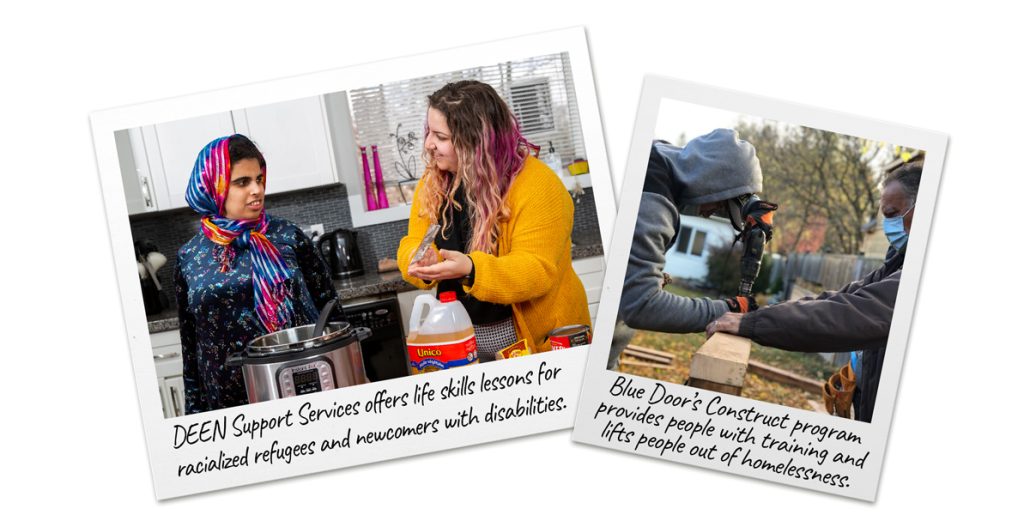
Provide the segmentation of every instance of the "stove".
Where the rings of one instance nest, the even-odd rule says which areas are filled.
[[[409,371],[408,357],[399,304],[396,295],[382,295],[384,296],[363,297],[340,302],[344,320],[356,327],[365,327],[371,330],[371,335],[361,342],[362,353],[366,374],[369,380],[373,382],[408,376]]]

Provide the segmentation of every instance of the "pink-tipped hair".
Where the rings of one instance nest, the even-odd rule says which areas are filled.
[[[511,185],[530,152],[538,148],[525,139],[512,112],[492,87],[478,81],[462,81],[446,85],[429,97],[429,107],[438,110],[446,116],[457,156],[459,170],[455,173],[439,170],[434,161],[423,151],[423,157],[427,165],[423,183],[420,215],[446,228],[449,222],[446,211],[441,215],[441,207],[446,204],[461,209],[454,197],[460,184],[465,184],[465,206],[469,209],[472,231],[467,251],[481,251],[494,254],[501,223],[507,222],[510,213],[505,201]],[[428,137],[428,123],[424,131]]]

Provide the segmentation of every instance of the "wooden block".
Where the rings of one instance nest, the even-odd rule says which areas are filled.
[[[745,375],[747,371],[751,345],[751,341],[743,337],[721,333],[716,333],[694,353],[690,367],[690,380],[704,381],[739,389],[743,387]]]

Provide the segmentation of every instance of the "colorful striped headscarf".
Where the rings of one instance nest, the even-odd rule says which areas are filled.
[[[257,220],[236,220],[224,217],[224,205],[231,179],[231,167],[229,151],[229,136],[210,141],[200,152],[195,163],[186,192],[186,202],[202,216],[200,230],[209,240],[222,247],[221,272],[228,271],[236,251],[232,247],[249,248],[252,262],[252,279],[255,301],[255,307],[259,320],[268,332],[273,332],[287,327],[293,316],[293,305],[286,283],[290,275],[288,268],[279,251],[265,236],[268,223],[264,209]]]

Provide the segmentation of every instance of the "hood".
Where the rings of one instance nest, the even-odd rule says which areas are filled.
[[[745,194],[762,192],[762,173],[755,149],[749,142],[740,139],[736,131],[728,129],[717,129],[707,134],[693,139],[682,148],[663,141],[654,141],[652,147],[652,157],[648,169],[648,175],[664,175],[668,181],[670,198],[681,212],[691,206],[726,200]]]

